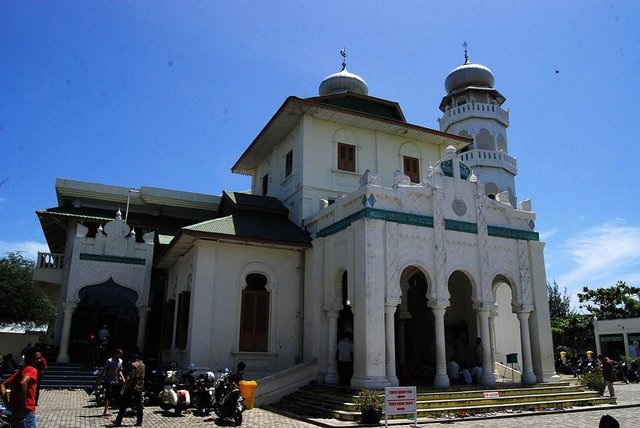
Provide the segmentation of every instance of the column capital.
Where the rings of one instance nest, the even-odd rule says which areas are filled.
[[[516,312],[518,318],[521,319],[528,319],[530,315],[531,311],[527,310],[521,310]]]
[[[337,319],[339,316],[339,311],[333,308],[329,309],[325,308],[325,312],[326,312],[328,318],[333,318]]]
[[[396,312],[397,308],[397,305],[386,303],[385,306],[384,311],[385,309],[385,314],[392,315]]]
[[[77,307],[77,304],[72,302],[66,302],[62,304],[64,312],[67,313],[73,313]]]
[[[151,310],[151,308],[147,306],[138,306],[137,309],[140,316],[147,315]]]

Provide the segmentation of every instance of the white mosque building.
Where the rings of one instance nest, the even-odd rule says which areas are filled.
[[[274,398],[311,380],[337,383],[336,347],[341,336],[351,334],[354,345],[352,388],[398,386],[398,366],[408,367],[414,383],[449,386],[446,364],[451,357],[471,364],[481,360],[484,385],[495,384],[495,361],[505,362],[516,353],[524,384],[549,381],[555,377],[543,251],[529,200],[518,201],[515,183],[516,159],[508,153],[509,111],[502,108],[505,99],[494,87],[494,76],[487,67],[469,62],[465,53],[465,62],[446,76],[439,131],[407,122],[398,103],[370,96],[364,78],[343,69],[320,82],[319,95],[311,98],[288,97],[233,166],[232,172],[251,176],[251,191],[206,195],[145,187],[136,189],[59,179],[56,184],[59,206],[37,212],[52,253],[41,254],[34,278],[60,291],[59,317],[54,336],[61,362],[82,357],[82,340],[89,330],[108,323],[123,346],[137,347],[166,361],[214,368],[231,367],[244,360],[251,376],[261,380],[261,395]],[[115,214],[126,203],[126,214]]]

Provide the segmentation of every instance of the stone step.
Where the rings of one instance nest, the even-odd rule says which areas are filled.
[[[538,409],[561,408],[607,404],[615,404],[615,399],[600,397],[598,393],[591,391],[585,391],[582,387],[565,383],[517,387],[510,385],[479,389],[478,385],[472,386],[457,386],[448,390],[419,388],[417,396],[418,417],[427,418],[435,418],[453,414],[471,414],[501,412],[513,412]],[[280,402],[268,407],[272,410],[289,413],[305,418],[323,417],[349,421],[359,420],[360,414],[355,405],[357,391],[344,387],[338,387],[331,385],[317,384],[306,386],[284,398]],[[483,394],[488,391],[498,392],[498,397],[485,398]]]

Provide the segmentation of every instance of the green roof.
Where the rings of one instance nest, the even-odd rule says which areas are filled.
[[[210,234],[261,241],[265,241],[301,245],[309,245],[311,241],[309,234],[285,217],[273,216],[248,213],[231,215],[184,227],[183,230],[187,231]]]

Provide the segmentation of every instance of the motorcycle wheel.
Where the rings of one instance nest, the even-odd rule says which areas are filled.
[[[168,411],[172,408],[171,404],[163,402],[160,405],[161,409],[164,411]]]
[[[240,426],[242,423],[242,412],[238,411],[236,411],[233,417],[234,422],[235,426]]]
[[[182,411],[183,410],[179,407],[181,406],[176,406],[175,409],[175,414],[176,416],[180,416]]]

